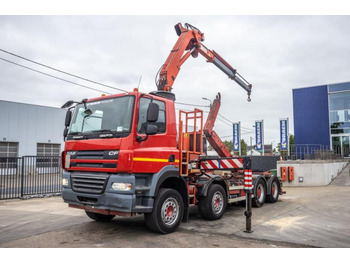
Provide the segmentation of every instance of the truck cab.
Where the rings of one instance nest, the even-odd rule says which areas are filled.
[[[149,94],[141,93],[136,90],[133,92],[101,97],[87,100],[85,99],[74,107],[74,112],[67,111],[65,138],[65,148],[62,154],[63,180],[62,195],[63,199],[69,206],[84,209],[90,217],[96,220],[112,218],[116,215],[131,216],[137,213],[151,213],[153,208],[154,196],[158,194],[160,187],[166,183],[168,187],[178,188],[181,196],[186,197],[185,183],[179,174],[179,152],[177,141],[176,120],[174,102],[175,98],[173,94],[156,91]]]

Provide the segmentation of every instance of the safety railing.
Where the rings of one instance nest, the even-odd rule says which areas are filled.
[[[283,160],[330,160],[335,159],[344,158],[344,155],[338,153],[331,149],[328,145],[316,144],[292,144],[291,146],[290,144],[289,155],[287,150],[283,151],[280,152],[281,156],[282,156]]]

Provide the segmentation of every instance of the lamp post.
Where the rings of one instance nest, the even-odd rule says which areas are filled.
[[[212,101],[210,99],[203,97],[201,98],[204,100],[206,100],[210,102],[210,107],[211,109]]]

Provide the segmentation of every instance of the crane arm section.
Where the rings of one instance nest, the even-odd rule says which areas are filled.
[[[232,156],[230,152],[217,134],[213,129],[221,104],[221,96],[219,92],[218,94],[214,100],[212,105],[203,129],[205,137],[209,143],[218,154],[221,157],[232,157]]]
[[[173,84],[180,70],[182,64],[188,59],[190,55],[195,58],[200,54],[206,58],[208,62],[212,63],[216,66],[230,78],[248,92],[248,101],[250,101],[250,97],[252,85],[236,72],[237,71],[217,53],[209,49],[202,44],[204,40],[204,34],[198,29],[193,26],[186,23],[184,28],[180,22],[174,27],[179,37],[166,61],[162,67],[161,67],[158,79],[156,83],[159,91],[171,91]]]

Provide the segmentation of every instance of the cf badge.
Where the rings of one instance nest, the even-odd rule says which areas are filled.
[[[114,156],[119,154],[119,151],[109,151],[108,155],[110,156]]]

